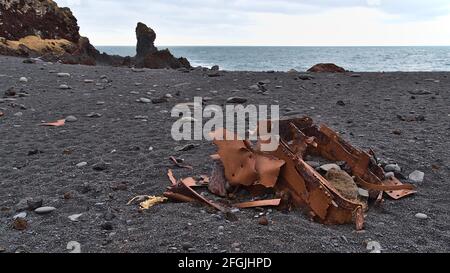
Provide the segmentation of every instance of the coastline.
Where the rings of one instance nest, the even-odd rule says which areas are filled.
[[[0,246],[11,252],[22,250],[32,252],[67,252],[66,247],[68,241],[79,241],[84,252],[184,252],[183,244],[190,243],[197,252],[236,252],[234,245],[238,244],[241,252],[366,252],[365,243],[368,239],[379,241],[385,252],[448,252],[450,235],[449,221],[450,185],[447,181],[450,171],[450,134],[450,72],[365,72],[333,74],[307,73],[220,71],[220,77],[208,77],[208,73],[199,69],[186,73],[180,71],[159,69],[137,72],[125,67],[69,65],[43,63],[25,64],[21,58],[0,56],[0,89],[2,93],[13,86],[29,95],[0,103],[0,124],[2,153],[0,157],[1,187],[0,193],[1,205],[0,222],[3,230],[0,234]],[[285,214],[274,210],[268,215],[273,224],[261,227],[255,219],[256,210],[243,210],[238,213],[238,222],[229,222],[220,214],[201,206],[171,203],[159,205],[143,213],[138,212],[135,206],[126,206],[127,201],[137,195],[160,195],[168,184],[166,173],[168,168],[174,168],[168,159],[172,156],[183,157],[195,170],[173,169],[177,178],[202,172],[208,174],[211,168],[208,156],[216,150],[213,144],[205,141],[191,151],[177,153],[173,148],[187,143],[178,143],[170,139],[170,128],[174,120],[169,113],[174,104],[192,101],[195,96],[210,97],[208,104],[223,104],[230,96],[246,97],[251,104],[279,104],[282,114],[308,115],[318,122],[326,123],[358,148],[373,148],[379,157],[397,162],[405,176],[417,169],[425,172],[425,181],[418,185],[418,194],[396,202],[387,199],[381,208],[371,208],[365,233],[355,233],[352,226],[326,226],[309,221],[301,212],[296,211]],[[23,199],[42,198],[45,204],[57,208],[50,215],[39,215],[28,212],[29,227],[25,232],[11,229],[11,221]],[[37,126],[43,121],[53,121],[73,114],[78,120],[59,128]],[[147,104],[135,102],[141,97],[156,98],[167,94],[173,95],[166,104]],[[266,79],[270,81],[266,95],[250,90],[249,86]],[[423,222],[413,216],[420,211],[431,218]],[[92,166],[107,161],[107,169],[95,171]],[[402,121],[399,117],[422,117],[426,120]],[[78,222],[69,221],[68,216],[83,213]],[[313,77],[308,80],[298,79],[301,73]],[[70,77],[58,77],[55,73],[70,73]],[[413,95],[416,90],[426,90],[427,94]],[[60,90],[61,83],[70,86],[70,90]],[[86,117],[91,113],[100,113],[98,118]],[[86,167],[76,167],[79,162],[88,162]],[[19,82],[20,77],[27,77],[28,83]],[[105,229],[105,223],[110,223],[111,229]],[[86,84],[86,78],[94,81]],[[336,105],[343,100],[344,106]],[[69,192],[70,198],[63,198]]]

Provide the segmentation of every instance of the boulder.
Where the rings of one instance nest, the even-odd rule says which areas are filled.
[[[332,63],[321,63],[315,65],[308,70],[308,72],[321,73],[343,73],[347,71],[343,68],[336,65]]]

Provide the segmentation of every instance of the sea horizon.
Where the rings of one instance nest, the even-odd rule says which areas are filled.
[[[242,46],[234,45],[228,46],[208,45],[204,46],[158,45],[159,49],[167,48],[177,57],[186,57],[194,67],[199,66],[210,67],[214,65],[219,65],[221,69],[232,71],[266,71],[270,70],[281,71],[288,71],[292,69],[304,72],[317,63],[334,63],[348,70],[359,72],[427,72],[450,71],[450,46],[318,46],[258,46],[246,45]],[[135,56],[135,46],[95,46],[99,51],[122,56]]]

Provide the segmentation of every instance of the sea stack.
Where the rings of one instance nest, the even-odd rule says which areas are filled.
[[[156,39],[156,34],[153,30],[143,23],[139,22],[136,28],[136,35],[137,41],[135,61],[137,67],[142,67],[154,69],[158,69],[169,68],[173,69],[184,68],[191,68],[189,61],[185,58],[178,58],[174,57],[168,49],[159,50],[155,47],[154,43]]]

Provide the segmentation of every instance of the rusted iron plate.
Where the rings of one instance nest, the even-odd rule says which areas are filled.
[[[275,158],[260,155],[256,155],[256,163],[255,165],[258,176],[258,183],[268,188],[273,188],[277,182],[281,167],[286,163],[282,160],[279,160]]]
[[[173,171],[170,169],[169,168],[167,175],[169,179],[172,184],[172,185],[176,185],[177,183],[177,181],[173,174]]]
[[[65,119],[60,119],[62,120],[58,120],[55,122],[44,123],[40,124],[40,126],[44,126],[57,127],[64,126],[65,124]]]
[[[252,151],[248,148],[248,144],[241,140],[217,140],[220,139],[225,139],[226,134],[230,133],[224,129],[219,129],[211,135],[218,149],[218,153],[225,169],[225,176],[231,185],[238,185],[249,186],[256,182],[258,178],[256,170],[256,160]]]
[[[403,189],[399,190],[386,190],[385,193],[395,200],[397,200],[413,194],[416,193],[417,193],[417,191],[413,189]],[[407,186],[402,183],[396,178],[392,178],[385,180],[381,183],[386,186],[401,186],[399,187]]]
[[[206,198],[194,190],[190,185],[190,181],[188,180],[182,180],[181,183],[198,199],[215,208],[220,211],[221,211],[225,213],[229,211],[224,207],[216,203],[211,200],[206,199]]]
[[[169,159],[178,167],[180,168],[184,168],[188,169],[193,170],[193,167],[189,165],[181,163],[173,156],[172,155]]]
[[[233,204],[234,207],[239,208],[252,208],[256,207],[275,206],[279,206],[281,202],[281,199],[271,199],[269,200],[262,200],[246,202],[235,204]]]

